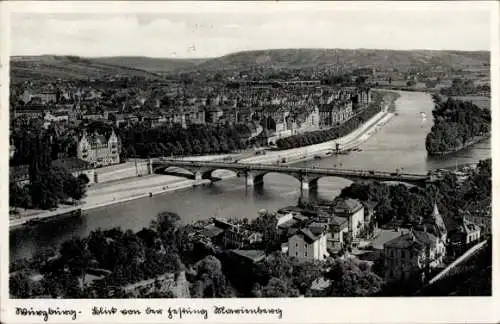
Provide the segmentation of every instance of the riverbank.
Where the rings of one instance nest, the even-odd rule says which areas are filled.
[[[192,180],[181,177],[165,175],[147,175],[149,176],[136,177],[109,182],[104,185],[96,185],[88,189],[87,196],[80,205],[61,207],[53,211],[40,213],[18,218],[11,218],[9,225],[11,229],[23,227],[26,223],[53,217],[59,214],[66,213],[79,209],[87,211],[142,198],[146,198],[195,186],[209,184],[211,180]],[[344,150],[352,149],[367,140],[390,120],[395,115],[382,110],[359,128],[342,138],[310,146],[281,151],[269,152],[265,155],[245,157],[238,161],[242,163],[269,163],[273,164],[285,158],[288,165],[312,159],[316,156],[335,149],[336,143],[340,143]],[[217,160],[228,156],[237,157],[247,156],[250,154],[230,154],[205,157],[197,157],[197,160]],[[235,178],[236,173],[220,170],[214,176],[222,179]]]
[[[471,146],[490,138],[490,135],[487,135],[483,136],[477,136],[472,139],[468,141],[464,144],[454,148],[450,150],[444,151],[435,152],[427,151],[430,156],[446,156],[446,155],[458,152],[468,148]]]

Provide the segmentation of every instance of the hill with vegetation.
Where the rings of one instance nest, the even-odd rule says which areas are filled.
[[[193,68],[208,60],[206,59],[186,59],[164,58],[156,58],[137,56],[116,56],[114,57],[105,57],[88,59],[92,62],[100,64],[105,64],[117,66],[121,66],[131,68],[135,68],[154,73],[169,73]]]
[[[245,70],[257,67],[290,68],[304,68],[320,66],[341,66],[347,68],[372,67],[381,70],[385,70],[394,68],[402,71],[414,68],[420,68],[427,69],[438,66],[445,68],[462,69],[470,69],[479,68],[489,65],[489,52],[432,51],[428,50],[403,51],[370,49],[276,49],[274,50],[263,50],[239,52],[212,59],[197,65],[195,69],[214,71],[220,69]]]
[[[10,62],[10,70],[11,78],[14,83],[29,80],[55,80],[59,79],[66,80],[84,80],[115,76],[141,77],[148,78],[158,78],[157,74],[131,67],[120,65],[115,65],[75,56],[65,56],[43,55],[41,56],[12,56]]]
[[[55,78],[68,79],[79,79],[98,78],[104,75],[120,75],[152,77],[156,74],[175,74],[183,72],[214,73],[222,71],[253,71],[261,69],[281,70],[292,69],[336,69],[340,67],[347,70],[362,68],[374,68],[379,71],[385,71],[395,69],[402,72],[410,70],[426,71],[438,68],[449,70],[475,70],[488,68],[490,59],[490,53],[483,51],[473,52],[417,50],[411,51],[368,49],[274,49],[237,52],[216,58],[198,59],[189,59],[155,58],[135,56],[91,58],[82,58],[75,56],[57,56],[49,55],[11,58],[11,74],[14,80],[19,79],[51,79]]]

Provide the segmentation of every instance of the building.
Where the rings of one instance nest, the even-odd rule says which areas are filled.
[[[50,91],[45,91],[35,94],[33,94],[30,99],[31,100],[33,101],[35,99],[39,100],[41,104],[45,105],[46,104],[52,102],[52,103],[56,103],[57,101],[57,96],[56,92]]]
[[[83,135],[79,141],[77,147],[77,157],[91,164],[92,166],[97,167],[121,163],[120,162],[120,143],[118,138],[113,129],[108,139],[103,135],[101,135],[96,133],[89,135],[84,131]]]
[[[422,221],[420,225],[417,226],[417,229],[427,232],[431,233],[437,237],[441,241],[442,241],[444,245],[447,241],[447,237],[448,231],[444,221],[438,210],[437,204],[434,204],[433,211],[431,215]]]
[[[491,206],[491,202],[486,203],[480,202],[468,211],[464,212],[464,218],[469,222],[480,226],[482,235],[490,235],[492,232],[491,226],[492,224],[492,217],[491,212],[492,208]]]
[[[446,255],[446,247],[448,236],[448,231],[435,203],[432,214],[418,225],[415,230],[412,229],[406,234],[402,232],[400,236],[389,241],[384,244],[384,249],[386,265],[386,278],[388,281],[401,280],[408,280],[412,278],[424,279],[429,272],[433,269],[441,266]]]
[[[226,248],[235,248],[239,249],[248,245],[260,242],[262,241],[262,234],[245,229],[243,225],[235,225],[220,219],[214,219],[214,223],[215,227],[223,230],[222,239],[222,245]]]
[[[246,250],[234,249],[236,250],[231,250],[231,254],[242,262],[251,265],[256,264],[261,262],[265,259],[266,255],[265,251],[261,250]]]
[[[339,250],[343,248],[345,241],[349,234],[348,218],[340,217],[333,215],[330,219],[329,225],[331,237],[330,241],[334,250]]]
[[[365,210],[364,216],[365,218],[365,224],[369,224],[372,220],[375,220],[375,209],[377,205],[377,203],[373,201],[366,201],[368,202],[363,202],[363,203]]]
[[[326,226],[314,223],[309,226],[301,229],[295,234],[288,239],[288,256],[297,258],[302,261],[319,260],[323,260],[328,257],[327,246]]]
[[[348,120],[354,115],[352,101],[347,100],[345,101],[337,102],[333,102],[328,104],[320,105],[319,110],[319,121],[320,127],[333,127],[342,124]]]
[[[336,216],[347,218],[348,222],[348,229],[352,234],[353,239],[357,237],[365,222],[364,211],[364,207],[359,201],[355,199],[348,198],[346,199],[340,199],[336,201],[334,206],[333,211]]]
[[[414,279],[419,280],[424,280],[432,269],[436,268],[441,265],[444,255],[438,238],[432,234],[427,232],[410,230],[411,231],[385,243],[384,249],[386,272],[385,276],[387,281],[402,281]]]
[[[464,216],[462,218],[458,225],[452,230],[448,233],[448,253],[456,257],[460,255],[473,245],[479,241],[481,236],[481,228],[477,225],[468,221]]]

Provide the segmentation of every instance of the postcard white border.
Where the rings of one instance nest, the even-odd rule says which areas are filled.
[[[444,10],[450,3],[444,2],[296,2],[289,3],[261,2],[127,2],[123,1],[107,2],[21,1],[21,2],[0,2],[1,25],[0,46],[1,51],[0,108],[0,146],[2,154],[0,197],[0,208],[3,216],[0,221],[1,235],[0,265],[2,275],[0,279],[1,303],[0,320],[6,323],[33,323],[33,318],[14,317],[12,312],[16,306],[31,307],[47,307],[74,308],[82,311],[75,322],[139,323],[146,322],[177,322],[181,320],[155,316],[147,317],[119,317],[115,318],[93,317],[89,311],[92,306],[102,306],[122,308],[171,307],[204,307],[210,310],[215,305],[230,307],[280,307],[283,311],[283,318],[279,319],[272,316],[209,316],[208,320],[199,319],[195,316],[183,318],[183,322],[265,322],[276,321],[290,323],[308,322],[313,323],[369,323],[445,323],[464,322],[485,323],[498,322],[500,318],[498,298],[499,284],[498,280],[500,236],[494,234],[493,285],[493,297],[447,298],[335,298],[309,299],[305,298],[293,299],[229,299],[225,300],[195,299],[149,300],[145,299],[129,300],[15,300],[8,298],[8,255],[9,251],[8,200],[8,113],[9,48],[10,34],[9,13],[15,12],[48,13],[100,13],[193,12],[251,12],[276,11],[283,12],[308,10],[312,8],[324,10],[357,10],[361,6],[366,10],[386,10],[386,8],[408,10]],[[493,174],[493,215],[497,215],[500,187],[497,170],[499,166],[499,88],[499,46],[498,3],[493,1],[461,1],[454,4],[467,10],[468,6],[483,6],[491,10],[491,73],[493,133],[492,140]],[[500,229],[498,217],[493,216],[493,233]],[[52,318],[51,322],[69,323],[68,318]]]

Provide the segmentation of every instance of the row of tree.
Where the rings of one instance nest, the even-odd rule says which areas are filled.
[[[245,124],[237,124],[235,125],[209,126],[210,125],[194,125],[184,128],[177,126],[172,127],[168,126],[149,128],[142,126],[119,129],[118,134],[122,143],[122,157],[125,158],[135,156],[146,158],[162,156],[171,156],[194,155],[217,153],[227,153],[233,151],[247,148],[249,144],[248,140],[255,130],[252,126]]]
[[[344,123],[338,126],[325,130],[316,131],[295,135],[277,140],[276,144],[279,149],[288,149],[312,145],[336,139],[350,133],[359,127],[376,114],[381,111],[381,106],[374,104],[365,109]]]
[[[467,142],[477,136],[485,135],[489,134],[491,126],[491,116],[489,111],[480,108],[470,102],[466,102],[449,98],[445,102],[439,95],[434,95],[433,98],[435,103],[435,107],[433,111],[434,124],[426,138],[426,148],[429,154],[453,151],[467,145]]]

